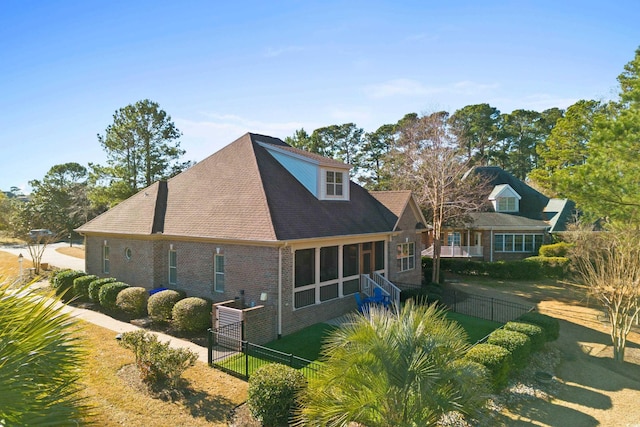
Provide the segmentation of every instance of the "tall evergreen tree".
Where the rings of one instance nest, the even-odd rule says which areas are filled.
[[[158,103],[145,99],[117,110],[113,116],[113,123],[107,127],[104,135],[98,135],[98,140],[107,154],[107,166],[92,165],[92,179],[96,187],[91,196],[100,204],[107,202],[111,205],[125,199],[160,179],[165,179],[180,172],[191,164],[188,162],[179,164],[179,160],[186,152],[180,148],[179,138],[181,134],[165,111],[160,108]]]

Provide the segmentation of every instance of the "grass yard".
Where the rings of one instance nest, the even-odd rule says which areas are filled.
[[[322,341],[336,327],[325,323],[318,323],[292,334],[285,336],[278,340],[272,341],[264,346],[284,353],[293,354],[302,358],[313,361],[318,359],[320,354]]]
[[[91,420],[97,425],[104,426],[138,425],[145,426],[166,426],[169,419],[171,425],[198,426],[227,426],[231,412],[236,406],[244,402],[247,396],[247,383],[209,367],[205,363],[197,362],[196,366],[188,369],[183,376],[186,381],[180,391],[181,395],[172,401],[152,397],[137,380],[137,370],[131,366],[135,358],[132,352],[121,347],[115,339],[115,332],[81,321],[78,334],[87,351],[86,362],[82,369],[83,396],[87,398],[87,403],[93,407],[94,416]]]
[[[469,344],[474,344],[495,330],[502,326],[502,324],[497,322],[482,319],[448,311],[446,317],[451,320],[455,321],[461,325],[467,334],[469,339]]]

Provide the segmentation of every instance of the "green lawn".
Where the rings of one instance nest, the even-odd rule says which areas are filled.
[[[283,337],[267,344],[264,346],[284,353],[293,354],[301,358],[309,360],[317,360],[319,357],[323,338],[336,327],[325,323],[318,323],[294,333]]]
[[[503,324],[496,322],[482,319],[461,314],[448,311],[446,317],[451,320],[458,322],[463,328],[468,335],[470,344],[474,344],[478,341],[486,336],[493,331],[499,328]]]
[[[323,339],[337,327],[323,323],[319,323],[266,344],[265,347],[287,354],[291,354],[310,361],[315,361],[319,360]],[[500,323],[489,321],[447,311],[447,318],[460,324],[468,335],[468,343],[474,344],[494,330],[500,327]],[[241,354],[237,354],[217,363],[221,366],[235,372],[248,372],[249,375],[262,364],[274,362],[267,357],[255,354],[246,358]]]

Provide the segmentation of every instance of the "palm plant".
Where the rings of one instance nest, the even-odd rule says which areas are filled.
[[[0,425],[53,425],[58,426],[83,424],[82,419],[87,415],[87,409],[78,395],[79,368],[82,354],[78,340],[73,336],[72,327],[75,322],[68,314],[62,313],[57,299],[52,294],[47,297],[39,297],[29,293],[28,286],[12,290],[7,283],[0,285],[0,378],[0,394],[2,401],[0,408]]]
[[[410,300],[397,312],[374,308],[363,315],[352,314],[351,321],[333,332],[324,344],[323,352],[325,366],[316,379],[311,380],[307,391],[301,398],[301,420],[311,425],[346,426],[353,421],[369,427],[398,426],[434,426],[444,414],[454,411],[471,415],[483,405],[487,391],[486,371],[480,365],[460,360],[468,348],[464,331],[457,323],[446,320],[444,311],[433,306],[417,305]]]

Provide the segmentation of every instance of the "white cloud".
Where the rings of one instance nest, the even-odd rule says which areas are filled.
[[[416,80],[408,79],[396,79],[378,84],[365,87],[365,93],[372,98],[385,98],[398,96],[419,97],[427,95],[440,94],[474,95],[480,93],[485,93],[496,89],[500,86],[497,83],[487,84],[478,83],[470,81],[462,81],[440,86],[428,86]]]

